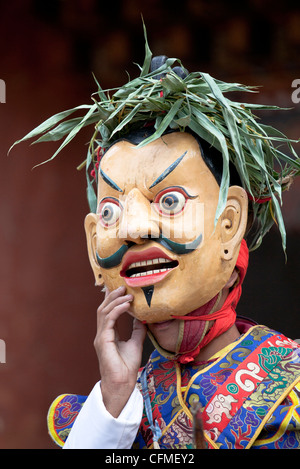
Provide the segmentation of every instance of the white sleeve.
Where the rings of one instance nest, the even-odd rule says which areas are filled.
[[[139,390],[135,388],[118,418],[114,418],[106,409],[104,405],[99,381],[92,390],[79,413],[63,448],[66,449],[130,449],[137,434],[142,417],[143,407],[143,399]]]

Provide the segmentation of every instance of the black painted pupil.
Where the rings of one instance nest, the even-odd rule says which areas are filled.
[[[177,196],[174,194],[168,194],[162,198],[162,203],[166,209],[172,209],[176,208],[177,205],[179,201]]]
[[[113,207],[110,205],[106,205],[102,213],[102,216],[105,221],[110,221],[112,219],[113,215]]]

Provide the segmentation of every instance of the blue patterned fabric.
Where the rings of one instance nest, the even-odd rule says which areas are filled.
[[[284,336],[263,326],[255,326],[250,329],[237,341],[222,351],[220,356],[203,366],[188,364],[184,366],[165,358],[155,350],[140,375],[137,384],[143,395],[146,404],[140,428],[133,446],[135,448],[152,448],[156,439],[161,449],[193,448],[193,418],[190,407],[196,402],[201,405],[203,425],[208,448],[223,449],[300,448],[300,345]],[[48,415],[48,426],[50,434],[58,445],[63,445],[82,406],[86,400],[85,396],[65,394],[56,399],[50,407]]]

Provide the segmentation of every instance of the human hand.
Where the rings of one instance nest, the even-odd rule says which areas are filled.
[[[101,377],[101,388],[104,404],[108,412],[115,417],[119,415],[135,387],[138,371],[141,365],[143,344],[146,334],[146,326],[136,319],[133,322],[133,328],[131,336],[127,341],[120,340],[117,328],[117,321],[123,314],[127,312],[133,299],[132,295],[125,295],[125,287],[121,287],[111,293],[107,292],[104,300],[97,311],[97,333],[94,344],[99,362],[100,373]]]

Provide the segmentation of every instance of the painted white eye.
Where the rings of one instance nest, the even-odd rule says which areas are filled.
[[[171,192],[167,192],[163,193],[159,199],[158,203],[158,207],[159,211],[163,213],[163,214],[172,215],[176,214],[183,210],[184,207],[186,202],[186,198],[184,194],[178,191],[169,191]]]
[[[117,201],[107,200],[108,201],[103,201],[100,203],[98,211],[102,225],[106,227],[115,224],[118,220],[121,214],[121,207]]]

